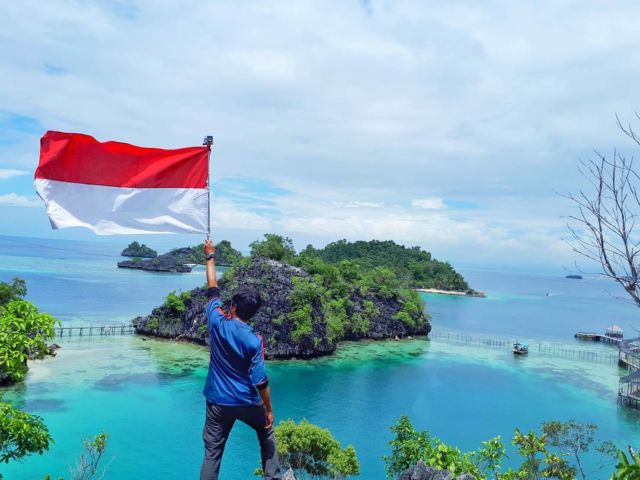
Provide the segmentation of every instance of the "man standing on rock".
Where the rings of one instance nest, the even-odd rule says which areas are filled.
[[[233,294],[229,315],[221,309],[220,290],[217,286],[214,255],[215,248],[211,240],[206,240],[204,246],[208,287],[208,302],[205,308],[210,342],[210,361],[208,375],[203,393],[206,398],[206,418],[203,433],[205,452],[199,480],[217,480],[225,444],[235,421],[240,420],[255,430],[260,444],[264,479],[277,480],[281,479],[279,462],[273,429],[274,419],[264,358],[264,348],[262,339],[246,322],[252,318],[261,305],[261,297],[255,289],[241,288]]]

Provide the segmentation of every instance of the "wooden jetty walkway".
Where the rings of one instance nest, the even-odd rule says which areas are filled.
[[[601,334],[592,332],[577,332],[574,336],[576,339],[581,340],[594,341],[603,343],[607,343],[619,346],[623,340],[624,336],[624,331],[617,325],[612,325],[606,329],[605,333]]]
[[[622,339],[618,338],[612,337],[608,335],[589,332],[578,332],[574,335],[576,339],[583,340],[594,341],[604,343],[609,343],[615,345],[619,345]]]
[[[56,337],[88,336],[102,336],[125,335],[130,335],[135,333],[135,327],[130,324],[122,324],[118,325],[107,325],[69,326],[62,326],[54,328]]]
[[[534,355],[538,354],[546,356],[564,358],[597,363],[603,363],[611,365],[617,365],[620,356],[616,353],[598,352],[580,349],[566,348],[562,345],[542,343],[529,343],[529,355]],[[514,340],[504,339],[497,339],[488,337],[472,336],[450,332],[432,331],[429,335],[430,339],[449,343],[460,344],[475,345],[481,347],[506,350],[510,352],[514,344]]]

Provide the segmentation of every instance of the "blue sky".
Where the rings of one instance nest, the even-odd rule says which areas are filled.
[[[632,122],[640,101],[635,81],[640,75],[638,2],[542,1],[532,2],[330,1],[169,2],[145,1],[31,1],[0,3],[0,233],[86,239],[96,237],[80,230],[52,231],[31,186],[41,136],[47,129],[88,133],[99,139],[170,148],[199,144],[204,135],[213,134],[214,236],[229,239],[242,248],[266,231],[289,235],[300,248],[309,243],[321,245],[336,239],[389,239],[426,248],[438,257],[456,262],[538,266],[571,265],[576,258],[562,239],[571,204],[559,194],[585,186],[577,171],[578,160],[592,156],[593,147],[607,153],[616,147],[633,155],[633,146],[616,129],[615,115]],[[195,243],[195,238],[162,239],[162,243]]]

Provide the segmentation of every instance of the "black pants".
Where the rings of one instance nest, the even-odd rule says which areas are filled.
[[[262,404],[239,406],[224,406],[207,403],[206,408],[206,418],[203,433],[205,452],[200,475],[200,480],[218,480],[221,461],[227,439],[236,420],[240,420],[255,430],[260,444],[262,464],[265,480],[279,480],[281,476],[273,428],[265,428],[265,409]]]

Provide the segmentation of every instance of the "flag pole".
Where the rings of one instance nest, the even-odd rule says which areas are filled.
[[[208,199],[207,208],[207,240],[211,239],[210,238],[211,230],[211,205],[210,182],[210,166],[211,150],[213,142],[213,136],[208,136],[204,137],[203,145],[207,146],[208,152],[207,175],[207,195]]]

